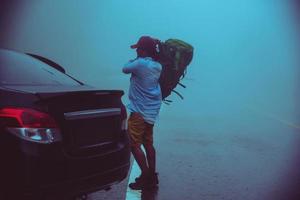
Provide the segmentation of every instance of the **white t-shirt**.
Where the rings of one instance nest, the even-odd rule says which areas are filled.
[[[158,116],[162,101],[160,85],[159,84],[159,79],[162,68],[161,64],[155,61],[149,57],[144,58],[138,58],[124,65],[123,70],[125,74],[131,73],[129,93],[129,97],[130,103],[128,106],[129,112],[136,112],[140,113],[143,117],[145,121],[153,125]]]

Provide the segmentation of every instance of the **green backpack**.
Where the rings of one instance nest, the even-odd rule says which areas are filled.
[[[187,67],[190,63],[192,59],[193,55],[193,47],[189,44],[181,40],[175,39],[169,39],[164,42],[159,42],[159,57],[158,61],[162,64],[162,70],[159,81],[162,93],[162,98],[166,103],[171,101],[165,99],[173,92],[176,93],[179,97],[183,99],[183,96],[173,89],[178,85],[179,85],[185,88],[185,86],[179,82],[185,76]]]

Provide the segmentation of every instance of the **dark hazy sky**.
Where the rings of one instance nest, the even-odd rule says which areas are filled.
[[[40,54],[56,61],[65,67],[70,74],[88,83],[104,89],[122,89],[127,91],[129,83],[129,77],[121,73],[121,68],[124,63],[135,56],[135,52],[128,47],[142,35],[150,35],[164,40],[170,38],[179,38],[193,45],[195,49],[195,55],[188,71],[187,77],[184,81],[188,87],[183,93],[186,98],[184,104],[175,96],[171,96],[180,107],[186,111],[192,111],[201,103],[216,101],[216,107],[212,109],[219,113],[230,104],[243,105],[250,105],[266,109],[292,119],[299,116],[295,111],[299,106],[299,58],[298,33],[296,27],[296,18],[292,12],[294,4],[290,1],[278,0],[271,1],[263,0],[230,0],[226,1],[208,0],[154,0],[150,1],[144,0],[115,0],[63,1],[32,0],[21,3],[16,1],[3,1],[1,8],[1,29],[0,42],[2,47]],[[173,112],[169,107],[166,112]]]

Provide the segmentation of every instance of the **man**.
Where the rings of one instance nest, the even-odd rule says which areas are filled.
[[[157,41],[152,38],[147,36],[142,36],[136,44],[131,46],[132,49],[136,49],[137,54],[137,58],[127,63],[123,68],[123,72],[127,74],[131,74],[129,93],[129,97],[130,103],[128,107],[130,114],[128,121],[128,130],[131,141],[131,151],[137,163],[141,170],[141,175],[135,179],[135,182],[129,184],[129,188],[138,190],[152,187],[156,187],[158,183],[158,179],[156,171],[156,153],[153,144],[153,127],[159,113],[162,101],[160,85],[159,84],[159,79],[162,68],[161,64],[155,60],[158,58],[157,45]],[[144,145],[145,152],[141,149],[141,145]]]

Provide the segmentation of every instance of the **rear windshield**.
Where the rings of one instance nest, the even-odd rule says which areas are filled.
[[[1,85],[62,85],[75,86],[80,84],[74,80],[63,73],[48,65],[30,56],[12,51],[6,50],[0,50],[0,81]]]

